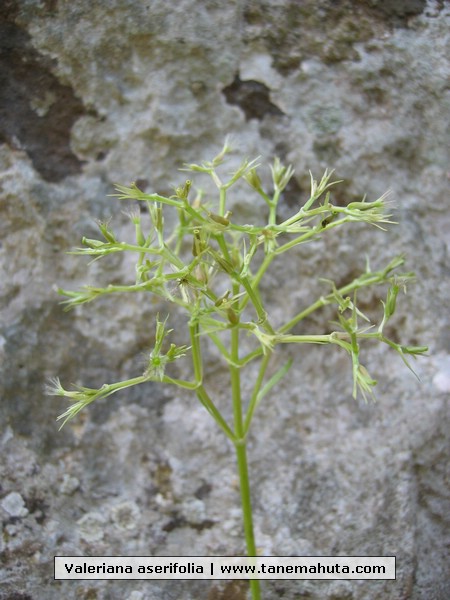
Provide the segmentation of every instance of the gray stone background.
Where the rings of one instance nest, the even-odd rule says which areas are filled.
[[[1,600],[81,599],[92,600],[244,600],[247,588],[238,582],[53,582],[53,555],[206,555],[244,553],[237,483],[232,449],[193,396],[152,383],[92,407],[59,433],[54,419],[65,406],[42,391],[49,377],[96,386],[140,373],[143,352],[151,346],[154,317],[161,305],[141,296],[104,301],[67,314],[62,311],[54,284],[71,289],[87,282],[128,281],[131,266],[117,258],[87,267],[84,260],[64,253],[95,231],[94,218],[112,218],[119,231],[130,231],[118,203],[108,197],[114,184],[139,180],[147,190],[167,193],[184,178],[177,170],[183,163],[212,158],[230,133],[238,153],[231,158],[262,156],[264,163],[276,155],[296,168],[295,177],[280,206],[286,214],[308,196],[308,168],[318,177],[329,166],[344,183],[335,191],[341,202],[393,192],[397,225],[385,233],[363,226],[348,227],[301,248],[272,269],[264,289],[270,308],[282,316],[314,300],[324,289],[317,276],[348,280],[364,268],[366,253],[375,269],[403,251],[418,280],[402,298],[390,334],[405,343],[430,345],[430,354],[416,363],[420,383],[394,355],[370,344],[364,349],[365,363],[379,382],[375,405],[352,400],[349,359],[331,347],[280,351],[276,361],[293,355],[296,366],[257,413],[249,447],[257,540],[261,553],[277,555],[397,555],[397,581],[264,581],[264,599],[371,600],[443,600],[450,597],[449,393],[450,389],[448,151],[449,4],[435,0],[228,0],[102,0],[4,0],[0,8],[1,361],[0,504]],[[228,402],[225,375],[211,356],[208,382],[222,407]],[[235,204],[244,216],[262,209],[244,189],[236,191]],[[333,315],[322,311],[305,323],[301,331],[324,331]],[[375,292],[364,297],[364,307],[374,318],[381,308]]]

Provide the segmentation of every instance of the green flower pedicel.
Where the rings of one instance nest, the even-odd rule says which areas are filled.
[[[83,387],[65,390],[57,378],[50,382],[47,393],[67,398],[71,404],[59,418],[63,426],[89,404],[131,386],[153,381],[175,385],[195,395],[236,449],[247,554],[256,557],[247,460],[247,437],[256,408],[290,369],[292,360],[288,361],[274,372],[270,367],[272,356],[279,344],[333,344],[348,354],[353,382],[353,396],[370,397],[376,383],[360,359],[361,344],[366,340],[374,340],[385,344],[398,353],[409,368],[408,357],[421,355],[427,351],[426,346],[404,346],[384,335],[385,325],[395,312],[399,292],[414,275],[397,271],[405,264],[402,256],[396,257],[381,270],[372,271],[368,262],[364,272],[341,288],[326,280],[329,291],[310,305],[301,309],[280,326],[275,327],[260,290],[260,284],[272,262],[296,246],[315,240],[330,230],[352,222],[365,223],[379,227],[391,223],[386,194],[374,201],[351,202],[346,207],[333,203],[331,188],[339,182],[331,182],[332,172],[326,172],[318,183],[311,177],[311,196],[289,219],[278,219],[277,208],[283,191],[295,172],[276,159],[271,167],[273,193],[266,192],[259,176],[257,161],[244,160],[238,169],[224,182],[219,171],[231,148],[226,144],[213,161],[186,165],[184,171],[209,175],[218,189],[217,202],[204,201],[201,195],[192,198],[193,181],[187,179],[170,197],[142,192],[136,185],[116,187],[118,199],[143,202],[148,209],[149,223],[145,226],[141,212],[133,211],[129,215],[135,231],[135,241],[119,241],[108,223],[98,223],[102,239],[82,239],[83,247],[72,252],[99,259],[113,253],[130,252],[136,257],[135,280],[131,285],[86,286],[78,291],[57,290],[67,298],[64,303],[67,309],[90,302],[101,296],[128,293],[150,293],[166,301],[169,316],[164,319],[156,318],[155,342],[141,376],[103,386],[98,389]],[[216,346],[229,372],[230,380],[229,392],[233,417],[230,421],[219,412],[210,389],[205,386],[203,354],[206,337]],[[238,180],[244,180],[266,206],[267,223],[241,224],[227,208],[228,191]],[[335,305],[336,315],[331,334],[295,335],[293,328],[312,313],[327,305]],[[360,290],[378,285],[387,285],[385,300],[380,302],[383,312],[379,325],[375,327],[358,307],[357,296]],[[178,346],[170,342],[170,306],[186,312],[190,345]],[[249,398],[241,398],[241,374],[252,361],[260,365]],[[167,365],[178,360],[190,360],[191,379],[175,379],[166,372]],[[177,225],[167,233],[164,216],[166,211],[173,211],[177,217]],[[250,585],[253,600],[260,600],[259,580],[251,580]],[[253,346],[242,353],[242,336],[253,341]],[[263,211],[257,208],[258,219]]]

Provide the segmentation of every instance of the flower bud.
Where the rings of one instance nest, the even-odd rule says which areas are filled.
[[[176,197],[182,200],[187,200],[190,189],[192,184],[192,180],[186,180],[183,186],[178,186],[175,190]]]
[[[258,174],[255,168],[253,168],[245,174],[244,178],[251,187],[258,192],[263,192],[262,184]]]
[[[232,325],[237,325],[239,322],[239,318],[234,310],[231,307],[227,309],[227,317],[229,321]]]
[[[401,346],[401,351],[404,353],[414,355],[419,355],[424,353],[428,351],[428,347],[426,346]]]
[[[83,237],[82,240],[82,244],[91,248],[97,248],[104,245],[104,242],[98,240],[90,239]]]
[[[203,239],[202,240],[201,229],[194,229],[193,234],[193,240],[192,253],[195,258],[203,253],[207,246],[207,245]]]
[[[109,227],[107,222],[98,221],[98,225],[101,232],[105,239],[109,242],[114,244],[117,243],[117,239],[116,239],[114,234],[110,228]]]
[[[399,290],[399,285],[394,284],[388,289],[386,301],[384,308],[385,318],[388,319],[394,314],[396,307],[396,301]]]
[[[210,212],[209,214],[208,212],[209,217],[216,223],[224,226],[228,226],[230,222],[227,218]]]

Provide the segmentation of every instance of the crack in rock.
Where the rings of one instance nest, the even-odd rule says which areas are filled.
[[[82,101],[75,96],[73,89],[69,86],[61,84],[51,71],[52,61],[34,50],[29,33],[14,23],[19,9],[16,2],[8,2],[0,17],[0,143],[6,143],[13,148],[25,151],[31,159],[34,167],[46,181],[57,182],[70,175],[80,173],[83,164],[72,151],[70,145],[70,132],[75,121],[87,112]]]
[[[270,99],[270,91],[268,87],[260,82],[252,80],[241,80],[237,74],[233,82],[222,90],[227,102],[232,105],[238,105],[243,111],[247,120],[254,119],[262,120],[268,114],[272,115],[283,116],[284,114]]]

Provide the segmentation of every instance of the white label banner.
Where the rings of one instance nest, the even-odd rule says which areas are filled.
[[[215,580],[246,579],[295,579],[343,580],[347,579],[384,580],[395,579],[396,560],[394,556],[366,556],[356,557],[352,556],[278,557],[223,557],[177,556],[169,557],[129,556],[99,556],[93,557],[71,556],[56,556],[54,564],[54,579],[59,580],[89,580],[112,579],[172,580],[205,579]]]

